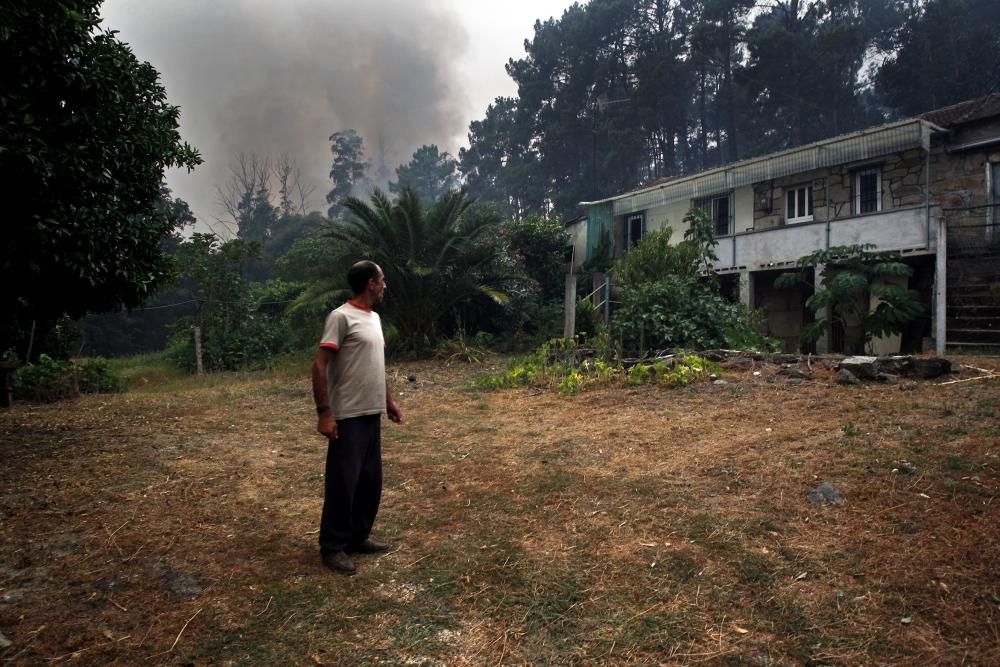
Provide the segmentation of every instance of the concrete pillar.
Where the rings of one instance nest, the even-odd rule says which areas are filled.
[[[739,296],[740,302],[750,310],[754,309],[752,286],[752,276],[750,270],[742,270],[739,274]]]
[[[575,334],[575,306],[577,298],[577,278],[575,273],[568,273],[566,276],[564,302],[564,338],[572,338]]]
[[[938,356],[945,356],[947,338],[946,333],[946,305],[947,283],[947,225],[943,215],[937,221],[936,255],[934,289],[934,300],[935,310],[934,325],[935,349]]]
[[[830,352],[831,341],[829,332],[826,332],[815,342],[817,354],[825,354]],[[814,293],[823,289],[824,285],[822,273],[826,264],[817,264],[814,268]],[[831,322],[831,314],[829,306],[817,311],[814,316],[818,319],[821,318]]]

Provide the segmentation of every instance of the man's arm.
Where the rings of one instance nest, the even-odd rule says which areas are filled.
[[[330,409],[328,391],[327,369],[332,360],[336,350],[330,347],[320,346],[317,350],[312,369],[312,380],[314,401],[317,409],[318,417],[318,432],[330,439],[337,439],[337,426]]]
[[[398,404],[394,400],[392,396],[388,381],[387,379],[386,386],[386,408],[389,419],[397,423],[402,423],[403,419],[403,414]]]

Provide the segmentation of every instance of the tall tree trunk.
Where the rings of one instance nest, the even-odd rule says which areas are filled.
[[[700,163],[699,168],[703,169],[707,168],[707,128],[706,95],[706,71],[703,63],[699,70],[699,139]]]
[[[203,319],[203,302],[199,300],[197,303],[196,314],[196,323],[193,331],[196,368],[196,373],[199,375],[203,374],[202,343]]]
[[[725,108],[724,113],[725,117],[727,138],[726,147],[726,162],[735,162],[738,158],[737,136],[732,77],[733,29],[731,12],[726,12],[726,47],[724,65],[724,81],[725,89],[724,104]]]

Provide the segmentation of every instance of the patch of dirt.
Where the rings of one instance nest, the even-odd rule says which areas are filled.
[[[0,655],[10,664],[502,664],[605,663],[632,664],[1000,664],[1000,500],[1000,379],[971,380],[1000,367],[1000,359],[953,357],[958,375],[900,385],[839,386],[831,365],[813,363],[813,378],[794,383],[775,366],[749,359],[724,370],[725,384],[701,383],[684,388],[603,386],[569,397],[534,388],[482,393],[469,383],[478,373],[503,365],[498,359],[476,366],[420,362],[389,368],[407,423],[383,428],[386,485],[376,532],[395,546],[389,554],[359,557],[360,573],[348,579],[322,569],[316,544],[325,443],[316,433],[307,376],[247,376],[163,394],[154,387],[123,395],[91,396],[54,405],[19,405],[0,413],[0,629],[11,644]],[[811,504],[806,497],[826,481],[843,496],[843,502]]]

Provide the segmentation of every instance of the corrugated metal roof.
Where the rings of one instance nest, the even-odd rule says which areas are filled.
[[[680,200],[697,198],[725,192],[732,189],[802,172],[876,157],[911,148],[922,147],[929,150],[931,132],[943,129],[921,117],[888,124],[849,134],[842,135],[796,148],[734,163],[729,165],[594,202],[581,202],[584,207],[611,202],[614,216],[638,211]]]

